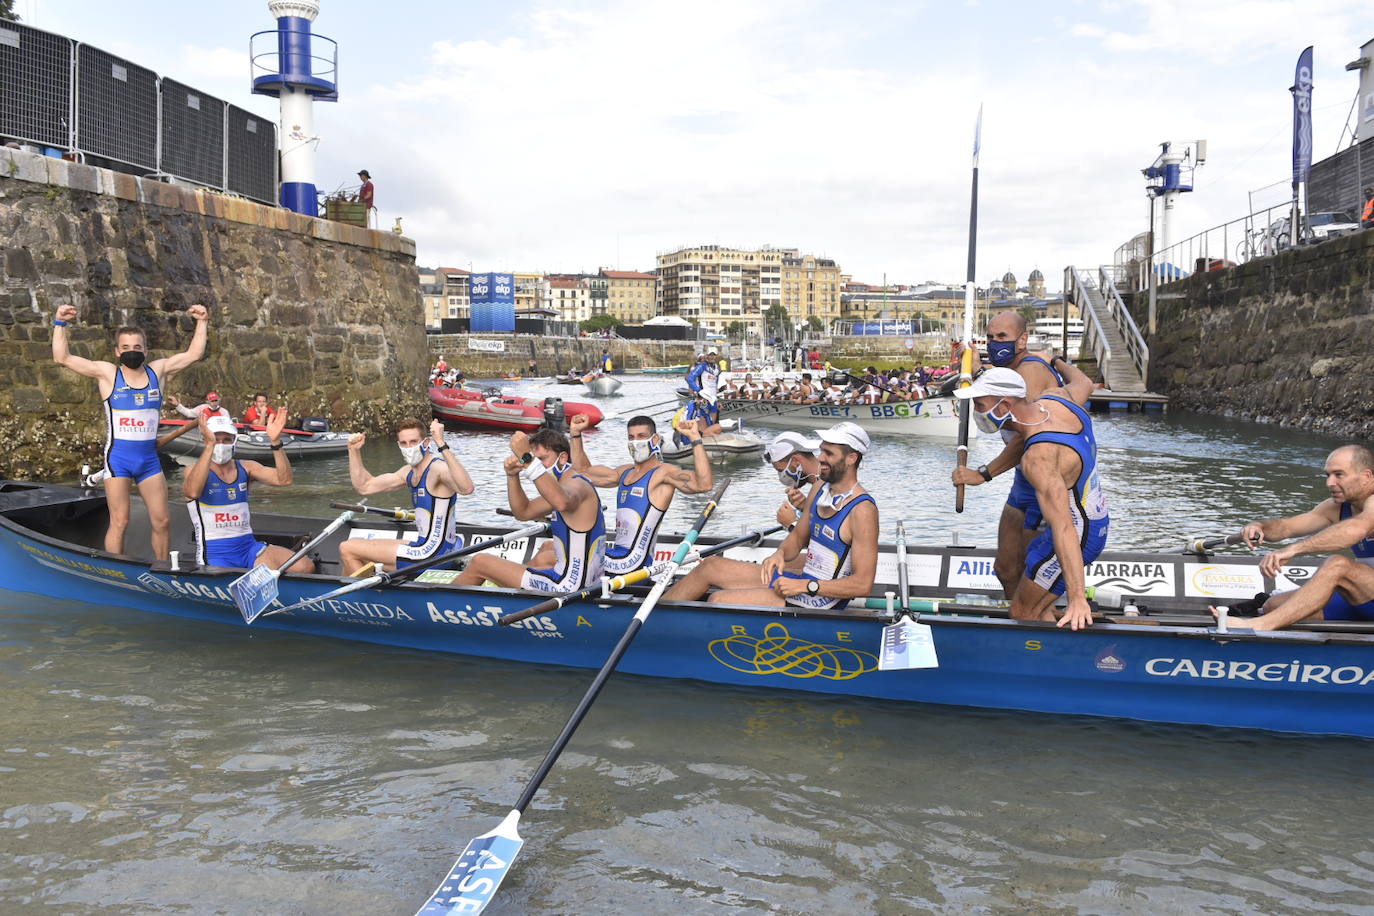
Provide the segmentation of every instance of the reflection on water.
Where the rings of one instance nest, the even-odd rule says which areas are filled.
[[[624,677],[613,679],[521,824],[527,844],[491,911],[506,913],[1048,911],[1115,913],[1365,911],[1374,897],[1374,854],[1367,851],[1371,790],[1368,743],[798,696]],[[0,593],[0,685],[7,703],[0,775],[0,911],[17,912],[409,913],[424,899],[470,837],[496,826],[588,683],[589,674],[308,639]],[[1254,425],[1187,415],[1116,415],[1097,422],[1117,546],[1161,546],[1182,535],[1303,509],[1324,495],[1315,473],[1333,442]],[[970,489],[969,509],[958,521],[949,508],[949,444],[877,439],[863,474],[884,508],[885,528],[900,516],[940,544],[955,531],[990,544],[1005,484]],[[348,496],[345,461],[298,465],[296,489],[258,499],[274,509],[328,515],[327,502]],[[734,479],[717,530],[753,525],[780,492],[775,476],[750,461],[724,465]],[[463,433],[454,437],[479,482],[472,513],[495,521],[499,436]],[[589,442],[593,456],[620,461],[624,428],[612,421]],[[668,385],[632,379],[613,406],[660,401]],[[401,465],[393,445],[367,445],[373,472]],[[991,459],[997,443],[981,441],[972,461]],[[677,505],[673,517],[682,524],[695,512]]]

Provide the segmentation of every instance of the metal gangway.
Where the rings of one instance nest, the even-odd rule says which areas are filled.
[[[1093,271],[1070,266],[1065,269],[1064,288],[1066,302],[1075,305],[1083,319],[1084,329],[1080,352],[1095,358],[1109,391],[1116,394],[1146,394],[1150,351],[1119,294],[1112,267],[1100,267]]]

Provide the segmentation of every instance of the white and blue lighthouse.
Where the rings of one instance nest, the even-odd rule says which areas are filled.
[[[319,139],[314,129],[313,106],[314,101],[337,101],[337,44],[326,36],[312,34],[311,24],[319,12],[319,0],[269,0],[268,7],[277,22],[277,29],[254,34],[250,40],[253,93],[277,97],[280,103],[280,202],[283,207],[310,216],[319,215],[315,180],[315,156]]]

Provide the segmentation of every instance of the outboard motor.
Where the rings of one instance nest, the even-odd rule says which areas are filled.
[[[557,397],[549,397],[544,399],[543,406],[543,428],[549,428],[561,432],[567,432],[564,401]]]
[[[320,417],[303,417],[299,428],[303,431],[309,433],[321,433],[330,431],[330,425],[326,418]]]

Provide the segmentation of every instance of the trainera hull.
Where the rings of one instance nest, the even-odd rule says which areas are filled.
[[[917,401],[870,405],[789,404],[775,401],[721,398],[718,402],[722,418],[739,419],[747,425],[759,425],[790,429],[825,429],[843,421],[854,422],[870,433],[906,436],[918,436],[957,439],[959,422],[952,398],[933,398]],[[970,424],[969,438],[977,437],[976,425]]]
[[[921,615],[932,628],[940,665],[922,670],[881,671],[877,668],[882,612],[821,613],[696,603],[661,604],[619,667],[626,674],[686,679],[778,691],[802,691],[878,699],[1374,738],[1374,635],[1316,630],[1263,634],[1187,626],[1108,622],[1074,634],[1047,624],[947,613]],[[313,607],[259,620],[254,628],[531,663],[595,668],[604,661],[642,599],[638,595],[576,605],[505,628],[496,619],[537,599],[529,594],[498,588],[466,588],[431,581],[357,592]],[[0,567],[8,590],[198,619],[224,626],[245,627],[227,587],[243,571],[215,568],[172,571],[45,536],[9,511],[0,517]],[[1216,600],[1268,582],[1251,560],[1118,554],[1103,559],[1092,579],[1128,582],[1159,608]],[[989,593],[991,553],[932,549],[915,550],[908,563],[914,594]],[[319,575],[284,577],[279,584],[283,604],[321,594],[341,580]],[[516,559],[529,556],[538,545],[514,541],[503,553]],[[895,579],[895,555],[885,548],[879,577]],[[1289,567],[1294,582],[1311,573],[1311,567]],[[324,525],[307,519],[302,530]],[[741,551],[747,557],[772,548]]]

